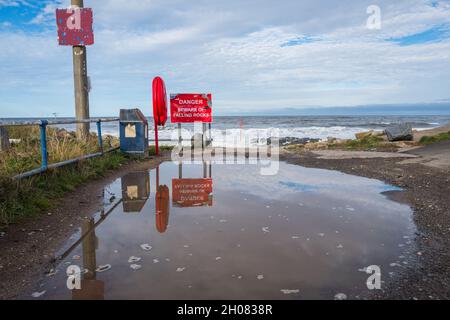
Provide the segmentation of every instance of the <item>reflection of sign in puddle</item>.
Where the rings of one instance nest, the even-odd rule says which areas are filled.
[[[183,207],[206,206],[212,206],[212,178],[204,178],[202,179],[172,179],[172,201],[174,206]]]
[[[142,209],[149,197],[150,191],[150,179],[149,175],[147,171],[141,171],[139,172],[132,172],[122,177],[121,182],[122,187],[123,209],[124,212],[132,212],[139,213]]]

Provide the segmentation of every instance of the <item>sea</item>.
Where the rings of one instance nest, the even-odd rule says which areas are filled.
[[[355,133],[371,130],[383,130],[390,126],[401,123],[410,123],[415,130],[424,130],[450,124],[450,115],[390,116],[378,116],[374,115],[356,116],[339,116],[335,115],[329,116],[322,115],[320,116],[221,116],[214,117],[211,127],[211,136],[216,146],[222,146],[250,137],[249,141],[255,141],[255,136],[276,135],[281,138],[288,137],[319,139],[324,140],[330,137],[342,139],[351,139],[355,137]],[[171,123],[169,118],[166,125],[158,129],[161,142],[170,144],[169,140],[176,141],[178,136],[177,124]],[[119,136],[118,122],[102,123],[102,134]],[[188,141],[194,132],[202,131],[201,126],[195,126],[191,124],[182,124],[183,139]],[[32,118],[2,118],[0,124],[22,123],[39,120]],[[148,117],[149,125],[149,138],[154,139],[153,119]],[[56,125],[68,130],[75,130],[75,124]],[[69,120],[74,118],[49,118],[50,121]],[[91,131],[96,131],[95,122],[91,126]]]

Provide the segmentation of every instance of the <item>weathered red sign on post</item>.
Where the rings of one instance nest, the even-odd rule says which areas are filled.
[[[170,100],[171,122],[174,123],[190,123],[194,122],[211,123],[212,121],[212,94],[170,94]]]
[[[204,206],[212,206],[212,178],[205,178],[201,179],[172,179],[172,202],[177,206],[183,207]]]
[[[68,46],[86,46],[94,44],[93,21],[93,12],[91,8],[70,8],[66,9],[56,9],[56,16],[58,31],[58,35],[59,45]]]
[[[71,0],[71,7],[66,9],[56,9],[56,20],[58,32],[58,37],[59,45],[66,46],[72,46],[74,78],[75,110],[77,120],[86,120],[90,118],[89,105],[89,93],[91,86],[87,70],[87,51],[86,46],[94,45],[93,22],[93,12],[91,8],[84,8],[84,0]],[[90,125],[88,122],[81,122],[77,124],[76,136],[78,140],[84,140],[89,137]]]

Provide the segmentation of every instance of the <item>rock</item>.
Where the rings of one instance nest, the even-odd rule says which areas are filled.
[[[138,270],[141,269],[142,266],[137,264],[132,264],[131,263],[130,268],[134,270]]]
[[[98,273],[104,272],[110,269],[111,269],[112,266],[109,264],[105,264],[107,265],[102,265],[97,267],[96,272],[100,272]]]
[[[284,294],[288,295],[289,294],[298,294],[300,290],[298,289],[281,289],[280,291]]]
[[[359,140],[363,139],[367,137],[380,137],[384,135],[384,133],[383,131],[379,131],[369,130],[371,131],[360,132],[355,134],[355,137]]]
[[[365,138],[366,137],[367,137],[371,136],[374,131],[372,130],[365,132],[360,132],[355,134],[356,139],[361,140]]]
[[[417,142],[413,141],[394,141],[390,143],[396,147],[400,148],[404,148],[416,146],[418,145]]]
[[[139,257],[132,256],[128,259],[128,263],[131,263],[138,262],[142,259]]]
[[[9,139],[10,146],[11,145],[16,145],[21,143],[22,139]]]
[[[197,133],[193,135],[191,139],[191,146],[192,148],[201,149],[203,145],[203,135],[201,133]]]
[[[36,292],[32,293],[32,297],[34,298],[38,298],[42,296],[47,292],[45,290],[41,292]]]
[[[305,149],[308,150],[319,150],[328,149],[328,142],[321,141],[319,142],[314,142],[305,144]]]
[[[334,298],[336,300],[345,300],[347,299],[347,295],[343,293],[339,293],[335,295]]]
[[[335,143],[337,140],[337,138],[333,137],[327,137],[327,142],[330,143]]]
[[[299,145],[304,145],[311,142],[317,142],[321,140],[317,139],[307,138],[287,137],[283,137],[278,139],[279,146]],[[267,140],[267,145],[271,145],[273,140],[276,138],[270,136]]]
[[[412,128],[411,124],[407,123],[402,123],[404,124],[400,124],[392,126],[391,126],[385,129],[385,132],[387,136],[389,141],[412,141],[413,139],[413,135]]]
[[[142,244],[140,245],[141,249],[145,250],[143,251],[148,251],[152,249],[152,248],[153,247],[148,244]]]
[[[203,143],[203,134],[201,133],[195,133],[191,138],[191,148],[200,149],[202,149]],[[211,140],[210,142],[206,137],[205,142],[205,147],[210,145],[211,144]]]

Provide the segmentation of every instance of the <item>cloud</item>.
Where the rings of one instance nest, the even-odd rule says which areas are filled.
[[[95,45],[88,48],[88,71],[92,79],[91,114],[115,115],[122,106],[140,106],[149,108],[151,78],[159,74],[165,78],[169,92],[208,91],[214,94],[215,107],[224,112],[240,109],[244,111],[270,110],[287,107],[357,105],[387,103],[417,103],[448,98],[448,88],[450,84],[450,40],[440,34],[434,37],[440,41],[414,41],[407,47],[398,42],[437,28],[447,35],[450,18],[450,5],[445,1],[400,0],[396,1],[380,0],[382,30],[368,30],[365,25],[368,17],[366,10],[371,1],[287,1],[231,0],[227,1],[135,0],[85,1],[94,8]],[[4,76],[0,81],[0,117],[15,114],[33,114],[37,108],[44,113],[57,112],[62,115],[73,115],[72,61],[70,47],[57,47],[54,8],[70,6],[69,0],[43,2],[39,7],[26,7],[25,2],[0,0],[0,7],[7,2],[31,16],[24,24],[8,18],[13,27],[0,30],[0,42],[11,44],[0,52],[0,71]],[[36,109],[24,109],[30,103]]]
[[[24,0],[0,0],[0,8],[5,7],[18,7],[22,6],[29,7],[36,7],[30,1]]]

